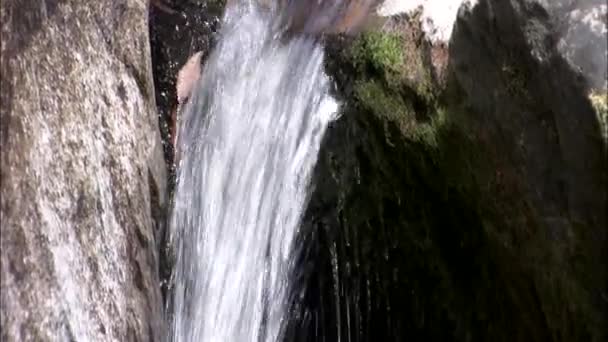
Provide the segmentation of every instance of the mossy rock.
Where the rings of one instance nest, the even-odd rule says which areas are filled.
[[[327,67],[337,78],[338,82],[348,86],[340,91],[340,96],[350,101],[350,105],[369,111],[381,118],[388,119],[398,125],[404,134],[413,138],[428,136],[432,129],[433,117],[437,112],[439,88],[433,78],[426,48],[430,47],[423,42],[416,42],[417,38],[409,37],[402,32],[368,31],[353,39],[346,37],[333,37],[329,44],[330,56]],[[394,20],[410,22],[410,17],[401,17]]]
[[[446,83],[441,84],[435,79],[429,57],[430,44],[421,39],[409,17],[399,17],[389,29],[363,33],[360,37],[330,37],[327,42],[327,70],[336,80],[336,95],[343,103],[341,118],[332,125],[324,142],[315,175],[316,187],[304,222],[315,233],[313,247],[308,256],[314,271],[308,287],[315,289],[301,304],[316,317],[315,329],[329,340],[349,336],[352,340],[423,341],[603,341],[607,331],[601,323],[606,316],[604,266],[596,260],[606,260],[605,237],[590,214],[584,221],[566,212],[550,212],[554,200],[539,201],[530,194],[536,189],[548,189],[549,185],[533,177],[534,165],[526,164],[530,153],[541,162],[553,163],[557,129],[544,122],[549,114],[561,115],[565,112],[544,100],[558,84],[568,91],[567,107],[578,103],[583,120],[587,120],[586,96],[560,60],[548,60],[557,65],[558,74],[544,74],[545,66],[534,60],[529,47],[519,43],[525,32],[514,32],[508,46],[493,47],[500,58],[484,66],[485,74],[471,72],[463,75],[465,56],[456,48]],[[544,139],[519,146],[516,133],[521,124]],[[603,180],[592,162],[586,172],[601,188]],[[514,0],[501,4],[505,16],[515,16],[511,4]],[[471,39],[470,32],[457,33],[459,39]],[[527,14],[536,21],[543,17],[533,11]],[[592,158],[597,151],[594,147],[586,151]],[[480,99],[470,89],[478,89]],[[483,89],[471,87],[482,83]]]

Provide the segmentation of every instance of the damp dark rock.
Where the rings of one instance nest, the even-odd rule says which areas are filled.
[[[460,11],[449,47],[433,45],[423,37],[415,14],[393,17],[380,27],[356,37],[328,37],[327,70],[336,80],[336,94],[344,103],[341,116],[328,131],[317,166],[311,202],[305,219],[307,252],[303,257],[302,279],[308,279],[308,290],[294,306],[295,320],[289,330],[294,341],[336,341],[338,337],[351,341],[603,341],[608,338],[607,225],[607,150],[600,119],[606,103],[590,93],[583,76],[560,53],[553,23],[546,10],[531,0],[480,0],[474,8]]]

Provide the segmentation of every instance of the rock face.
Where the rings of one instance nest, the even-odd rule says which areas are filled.
[[[155,234],[162,222],[162,208],[165,198],[165,169],[156,116],[150,59],[147,16],[148,2],[143,0],[95,1],[8,1],[2,1],[1,130],[2,155],[1,160],[1,340],[9,341],[156,341],[162,336],[162,315],[158,273],[157,239]]]
[[[304,223],[313,234],[305,241],[310,247],[302,262],[304,278],[308,277],[308,290],[294,308],[298,318],[289,330],[296,341],[335,341],[339,335],[345,340],[430,341],[598,341],[607,340],[608,289],[607,268],[607,164],[605,140],[582,78],[559,53],[555,30],[546,11],[531,0],[480,0],[472,10],[461,9],[449,48],[431,45],[423,36],[416,15],[390,18],[381,30],[368,32],[357,38],[329,38],[327,70],[335,77],[338,95],[344,100],[343,115],[328,131],[316,171],[316,185]]]
[[[565,230],[570,223],[582,224],[588,227],[606,227],[606,156],[599,123],[580,76],[574,72],[557,51],[557,42],[544,9],[534,3],[520,2],[495,4],[491,2],[481,2],[470,14],[461,16],[457,22],[451,44],[452,67],[455,76],[473,110],[479,114],[472,120],[476,131],[483,131],[502,159],[508,160],[513,173],[522,180],[526,198],[530,200],[548,227],[554,227],[558,236],[569,235]],[[597,229],[593,234],[596,239],[606,241],[606,229]],[[500,37],[500,41],[487,43],[491,37]]]
[[[559,49],[573,65],[577,66],[587,78],[591,86],[599,89],[608,87],[608,42],[606,38],[608,31],[608,4],[603,0],[537,0],[546,7],[553,16],[556,23],[556,32],[559,39]]]

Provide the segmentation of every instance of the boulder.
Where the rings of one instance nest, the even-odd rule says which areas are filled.
[[[93,1],[21,1],[5,0],[1,5],[2,55],[1,74],[1,220],[1,341],[159,341],[162,335],[162,307],[158,271],[157,235],[162,227],[166,178],[155,105],[148,31],[148,2],[143,0]]]
[[[608,319],[607,230],[607,173],[606,143],[583,76],[560,53],[554,25],[547,11],[532,0],[479,0],[474,7],[461,7],[448,48],[435,45],[421,34],[422,26],[415,14],[392,17],[381,27],[356,37],[328,37],[327,70],[336,80],[336,95],[343,101],[342,116],[328,129],[315,173],[314,188],[304,222],[302,270],[297,276],[308,284],[293,307],[297,318],[288,330],[295,341],[338,340],[441,341],[605,341],[608,335],[605,323]]]

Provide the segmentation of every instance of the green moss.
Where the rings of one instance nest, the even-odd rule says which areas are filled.
[[[419,127],[417,134],[421,141],[425,142],[429,146],[435,148],[439,148],[439,139],[438,135],[443,133],[441,132],[446,129],[453,123],[448,121],[449,114],[447,110],[440,107],[435,107],[435,114],[431,119],[430,123],[422,123],[418,125]]]
[[[425,64],[420,44],[415,37],[407,37],[400,33],[370,31],[362,34],[353,41],[350,46],[340,51],[339,64],[347,78],[340,81],[345,84],[352,84],[352,93],[346,94],[349,106],[354,107],[354,111],[371,113],[382,120],[386,119],[395,124],[405,138],[423,150],[429,160],[433,160],[449,171],[446,175],[452,183],[461,188],[464,183],[473,186],[474,180],[485,178],[477,174],[476,170],[485,170],[478,161],[479,152],[472,143],[464,142],[472,140],[462,134],[463,130],[458,125],[458,119],[467,116],[458,113],[462,94],[450,94],[447,106],[437,101],[441,94],[445,92],[433,84],[431,73],[432,66]]]
[[[382,120],[386,119],[395,124],[404,138],[416,145],[417,151],[424,151],[424,159],[432,160],[447,171],[445,176],[456,188],[473,188],[477,180],[486,178],[482,173],[487,171],[479,159],[479,151],[458,125],[458,119],[466,116],[458,113],[461,100],[454,94],[455,99],[448,99],[449,106],[441,105],[438,100],[441,91],[432,84],[430,67],[423,63],[420,48],[416,43],[396,34],[381,32],[366,32],[354,41],[351,48],[343,52],[341,64],[352,66],[350,80],[344,81],[353,84],[353,92],[348,97],[350,106],[354,106],[357,112],[368,112]]]
[[[448,116],[445,109],[436,107],[434,103],[430,109],[433,112],[429,121],[420,121],[416,119],[416,112],[408,98],[404,98],[399,94],[383,86],[376,80],[358,81],[354,87],[354,94],[356,100],[363,109],[372,113],[379,118],[387,119],[395,123],[403,135],[413,141],[422,143],[430,148],[436,149],[438,144],[438,131],[444,128],[447,123],[446,119]]]
[[[342,55],[342,61],[344,65],[350,65],[351,69],[348,82],[353,84],[353,91],[352,98],[358,107],[370,112],[381,118],[388,119],[396,124],[404,135],[415,141],[425,142],[431,145],[436,145],[435,131],[437,124],[442,121],[435,118],[439,112],[436,107],[436,91],[433,87],[430,72],[422,62],[422,57],[418,54],[414,43],[397,34],[375,31],[361,34]]]
[[[406,125],[412,120],[413,116],[411,106],[399,96],[381,84],[379,81],[371,79],[372,80],[357,81],[354,88],[354,94],[357,101],[367,110],[380,117],[389,119],[402,125]]]
[[[432,83],[430,71],[424,64],[417,43],[407,39],[398,34],[377,31],[365,32],[355,40],[347,54],[346,59],[353,65],[358,76],[379,79],[388,87],[396,91],[405,87],[411,89],[419,96],[428,101],[433,101],[437,95]]]
[[[382,73],[389,72],[397,72],[403,64],[403,55],[401,49],[402,45],[400,36],[394,34],[373,31],[361,35],[354,43],[351,52],[352,59],[359,72],[367,72],[366,68],[371,67],[374,71]]]

